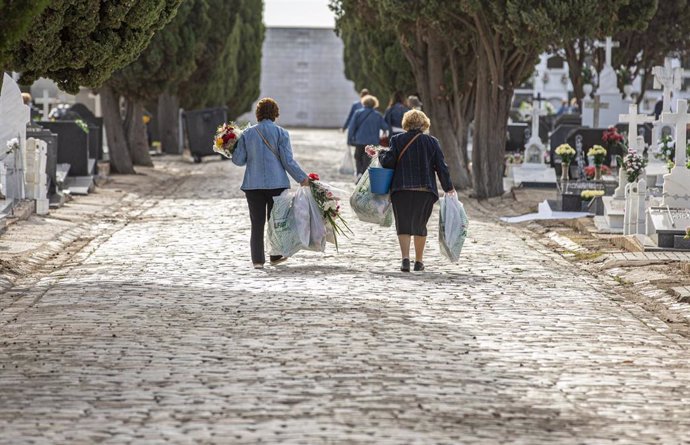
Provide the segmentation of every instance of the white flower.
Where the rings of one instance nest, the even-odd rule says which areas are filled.
[[[17,138],[13,138],[7,142],[7,147],[9,150],[13,150],[19,147],[19,141]]]

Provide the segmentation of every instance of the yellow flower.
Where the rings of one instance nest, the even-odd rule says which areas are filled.
[[[575,149],[574,149],[568,144],[562,144],[556,148],[556,154],[560,156],[566,155],[567,156],[574,156],[576,153]]]
[[[603,157],[607,155],[607,151],[603,146],[599,145],[595,145],[588,151],[587,155],[590,156],[601,156]]]
[[[217,138],[215,142],[216,143],[216,147],[220,148],[221,147],[223,146],[223,139],[221,138]]]
[[[605,192],[602,190],[583,190],[581,193],[581,198],[586,199],[593,199],[595,198],[604,196]]]

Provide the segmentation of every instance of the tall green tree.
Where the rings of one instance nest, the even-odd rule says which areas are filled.
[[[4,68],[6,61],[10,56],[12,51],[20,40],[25,37],[35,19],[40,15],[48,4],[50,0],[36,0],[32,1],[20,0],[0,0],[0,42],[0,72]]]
[[[596,30],[589,26],[593,16],[602,15],[601,3],[609,8],[604,16],[614,23],[634,15],[649,17],[656,7],[656,0],[617,0],[606,2],[595,0],[580,0],[576,2],[565,2],[558,0],[507,0],[488,2],[473,0],[412,2],[405,0],[332,0],[339,15],[353,14],[364,17],[372,9],[394,27],[413,70],[421,94],[431,105],[429,110],[440,139],[448,148],[451,170],[456,169],[461,156],[459,135],[469,122],[470,115],[474,120],[474,133],[472,157],[472,178],[475,197],[484,198],[502,195],[503,159],[508,118],[514,90],[532,74],[539,55],[557,41],[591,36]],[[474,111],[463,115],[462,102],[472,104]],[[464,185],[463,175],[455,173],[454,184]]]
[[[129,64],[145,49],[155,32],[162,28],[175,14],[181,0],[141,0],[117,1],[87,0],[53,0],[32,25],[37,32],[29,33],[11,50],[8,66],[15,71],[22,73],[21,83],[31,83],[41,76],[53,79],[65,92],[76,93],[80,86],[97,87],[107,80],[113,71]]]
[[[344,51],[345,73],[346,77],[354,82],[356,90],[367,88],[375,95],[383,99],[382,104],[397,91],[408,93],[416,91],[416,85],[411,67],[406,59],[399,41],[395,33],[391,31],[386,32],[371,26],[376,24],[357,20],[349,20],[350,16],[346,16],[340,21],[338,31],[344,43]]]
[[[628,70],[631,75],[631,81],[640,76],[642,86],[638,99],[638,103],[642,101],[646,92],[653,84],[652,70],[654,66],[663,65],[665,57],[672,56],[683,58],[687,55],[690,49],[690,0],[665,0],[659,1],[657,11],[646,26],[637,26],[633,24],[620,30],[614,35],[614,39],[620,43],[620,47],[613,52],[613,62],[615,67],[623,67]]]
[[[146,49],[132,64],[114,73],[100,91],[124,98],[125,112],[123,117],[119,107],[104,109],[104,113],[109,116],[108,120],[115,125],[119,122],[122,129],[108,129],[111,131],[124,132],[125,137],[119,144],[110,146],[110,150],[120,152],[124,158],[128,152],[134,165],[152,165],[143,119],[145,103],[154,103],[164,94],[168,102],[158,115],[164,149],[179,145],[178,136],[177,89],[180,83],[188,79],[196,68],[196,60],[205,50],[212,23],[208,0],[185,0],[180,6],[174,19],[164,28],[155,35]]]
[[[585,82],[583,70],[588,60],[599,69],[603,68],[604,53],[603,49],[597,50],[592,43],[594,39],[615,35],[615,40],[619,39],[621,33],[626,33],[634,31],[643,32],[647,29],[650,21],[655,14],[658,6],[666,1],[660,3],[656,0],[635,0],[604,2],[593,0],[584,0],[582,20],[573,22],[567,32],[554,41],[551,49],[561,52],[568,64],[569,70],[569,75],[573,88],[574,95],[580,103],[584,97],[583,86]],[[614,58],[614,65],[618,66],[622,58],[629,58],[628,54],[623,57],[617,49],[613,52]],[[676,0],[671,0],[667,3],[675,3]]]

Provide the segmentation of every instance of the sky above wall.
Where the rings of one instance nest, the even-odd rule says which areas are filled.
[[[264,20],[267,27],[303,27],[334,28],[334,15],[328,8],[329,0],[265,0],[265,9]]]

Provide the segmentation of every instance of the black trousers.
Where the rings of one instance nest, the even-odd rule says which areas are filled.
[[[249,209],[251,224],[251,236],[250,240],[251,254],[253,264],[265,264],[264,238],[265,228],[266,221],[269,217],[274,204],[273,197],[280,195],[285,189],[279,189],[246,190],[245,193]],[[271,257],[271,259],[276,259],[281,257],[279,256],[275,257]]]
[[[371,158],[366,154],[365,149],[366,145],[356,145],[354,155],[356,166],[356,171],[357,175],[361,175],[366,171],[369,166],[371,162]]]

